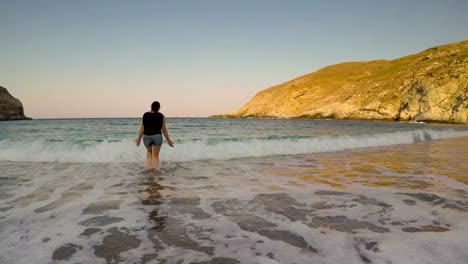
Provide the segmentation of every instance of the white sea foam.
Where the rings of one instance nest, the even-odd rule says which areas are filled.
[[[313,138],[291,139],[253,139],[241,141],[222,141],[214,144],[207,141],[190,141],[179,144],[174,148],[170,148],[165,145],[162,151],[162,160],[176,162],[196,160],[224,160],[249,157],[257,157],[277,155],[289,155],[315,153],[340,151],[352,149],[377,147],[404,144],[411,144],[417,142],[468,136],[468,131],[438,130],[425,129],[402,132],[347,136],[321,136]],[[145,152],[143,147],[137,148],[131,140],[120,142],[112,142],[106,141],[89,145],[74,144],[65,142],[28,141],[20,141],[2,140],[0,144],[0,160],[34,162],[108,163],[119,162],[142,162],[145,158]]]
[[[396,187],[369,187],[359,180],[353,183],[341,182],[348,188],[336,190],[325,184],[301,182],[301,175],[328,176],[327,169],[307,172],[301,165],[307,164],[310,169],[321,160],[311,161],[306,157],[271,157],[243,160],[173,163],[163,169],[161,177],[138,174],[144,167],[137,164],[65,164],[45,163],[37,164],[1,162],[3,176],[17,180],[5,183],[4,189],[16,195],[0,201],[0,238],[0,263],[51,263],[55,251],[69,243],[81,247],[64,263],[106,263],[102,257],[97,256],[95,246],[112,244],[103,240],[110,235],[110,229],[116,227],[141,241],[138,247],[119,253],[121,263],[141,263],[147,254],[158,254],[150,263],[180,263],[209,262],[213,257],[235,259],[242,263],[318,263],[322,264],[341,263],[359,264],[368,262],[377,263],[412,263],[416,264],[467,263],[468,255],[465,249],[468,239],[467,211],[403,194],[414,193],[435,194],[466,210],[465,200],[457,195],[453,197],[443,195],[436,190],[453,191],[448,186],[437,183],[447,170],[456,170],[455,163],[465,163],[466,152],[462,142],[456,149],[462,153],[458,156],[443,155],[434,163],[425,163],[430,173],[423,175],[413,173],[428,156],[418,151],[410,162],[401,164],[397,154],[389,163],[403,167],[409,166],[412,173],[400,172],[392,166],[385,169],[381,160],[367,157],[380,152],[410,151],[425,146],[403,146],[367,152],[355,151],[349,164],[360,164],[380,168],[382,174],[394,173],[399,177],[431,182],[435,189],[423,186],[416,190],[402,190]],[[314,217],[343,216],[350,220],[363,222],[390,229],[383,233],[353,227],[353,222],[349,225],[350,230],[345,232],[323,225],[310,225]],[[119,222],[97,226],[102,230],[89,236],[81,235],[86,229],[80,222],[103,216],[125,219]],[[106,210],[98,214],[84,212],[89,205],[105,201],[119,201],[119,208]],[[405,232],[403,228],[419,228],[433,225],[449,229],[444,232]],[[55,189],[49,198],[40,199],[39,192],[28,198],[35,189],[46,186]],[[286,168],[291,172],[286,176],[281,177],[269,170],[267,162],[275,162],[275,168]],[[341,156],[331,153],[315,156],[324,156],[333,165],[343,164]],[[343,178],[353,171],[352,166],[344,166],[345,171],[335,171],[334,176]],[[318,194],[319,189],[340,191],[342,195]],[[281,237],[265,234],[261,230],[284,231]],[[318,252],[314,252],[294,244],[302,240]],[[157,223],[164,223],[165,229],[155,232],[152,228]],[[93,187],[79,192],[73,188],[83,184]],[[466,185],[460,184],[456,188],[466,193]],[[269,190],[271,185],[282,187],[280,191]],[[303,183],[302,187],[288,184],[293,181]],[[450,141],[438,141],[434,146],[441,146]],[[265,227],[264,221],[274,224],[272,228]],[[375,247],[368,249],[366,243],[373,243]],[[47,206],[48,211],[34,212]],[[444,169],[435,175],[434,168]],[[162,189],[155,188],[155,183],[161,184]],[[111,256],[114,250],[104,250]],[[411,200],[415,203],[411,205],[404,200]],[[160,205],[147,201],[160,201]],[[293,198],[293,203],[283,197]]]

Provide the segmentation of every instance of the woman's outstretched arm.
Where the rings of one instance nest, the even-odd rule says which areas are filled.
[[[164,116],[163,122],[162,131],[165,137],[168,142],[168,144],[172,147],[174,146],[174,142],[170,139],[168,132],[166,128],[166,121],[165,123],[166,118]]]
[[[143,123],[140,128],[138,137],[136,141],[135,142],[137,146],[139,146],[141,141],[142,135],[143,137],[144,129]]]

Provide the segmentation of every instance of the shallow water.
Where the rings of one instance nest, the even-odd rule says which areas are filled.
[[[48,263],[64,259],[72,263],[203,263],[468,263],[468,223],[468,136],[382,147],[353,149],[331,152],[229,159],[193,160],[178,163],[166,157],[161,172],[145,171],[141,160],[125,162],[27,162],[23,160],[0,160],[0,263]]]

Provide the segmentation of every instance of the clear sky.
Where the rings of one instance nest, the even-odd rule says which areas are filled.
[[[0,53],[0,84],[22,101],[27,115],[34,118],[87,117],[137,117],[147,110],[153,100],[161,101],[163,113],[167,116],[204,116],[235,112],[259,91],[326,66],[346,61],[359,61],[377,59],[392,59],[418,52],[430,47],[468,39],[468,0],[367,0],[340,1],[250,0],[213,0],[91,1],[0,0],[0,33],[2,37]]]

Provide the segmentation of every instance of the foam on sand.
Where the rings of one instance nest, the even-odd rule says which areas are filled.
[[[136,163],[107,164],[71,163],[32,163],[0,161],[3,175],[0,180],[0,263],[48,263],[61,260],[73,263],[160,263],[164,261],[168,263],[325,263],[467,263],[468,225],[466,220],[468,213],[468,189],[463,182],[468,167],[467,138],[381,148],[278,157],[272,156],[252,159],[191,161],[183,163],[163,163],[161,173],[138,174],[144,168]]]

